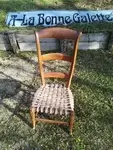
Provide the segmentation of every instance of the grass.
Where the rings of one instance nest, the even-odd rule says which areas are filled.
[[[76,68],[77,78],[74,77],[72,83],[71,88],[74,95],[75,103],[75,113],[76,117],[74,127],[73,134],[71,137],[68,133],[68,128],[66,127],[48,124],[40,123],[36,124],[36,130],[31,129],[31,122],[29,112],[30,98],[32,98],[32,92],[35,91],[36,87],[39,86],[39,79],[36,77],[32,80],[25,79],[25,80],[21,82],[12,78],[7,78],[7,86],[9,86],[9,80],[13,86],[12,90],[12,94],[2,91],[1,96],[1,106],[0,110],[1,114],[0,119],[0,150],[10,150],[14,149],[23,150],[113,150],[113,77],[113,54],[99,50],[100,51],[79,51],[77,59],[77,64]],[[31,58],[35,55],[29,54],[30,55],[20,54],[11,57],[3,55],[2,60],[13,59],[18,63],[18,59],[22,59],[27,62],[28,65],[31,64]],[[0,83],[4,83],[3,78]],[[10,68],[10,62],[8,67]],[[22,66],[20,64],[18,67]]]
[[[57,9],[76,10],[81,10],[79,9],[86,10],[91,10],[108,9],[113,9],[113,1],[111,0],[100,0],[98,4],[98,2],[97,0],[93,1],[83,0],[50,0],[52,1],[48,0],[17,0],[0,0],[0,31],[9,30],[27,30],[36,29],[34,28],[10,28],[6,26],[5,21],[7,13],[13,11],[22,11],[39,10],[53,10]],[[85,32],[89,31],[90,29],[90,32],[108,31],[112,31],[112,29],[113,23],[98,23],[94,24],[95,23],[91,24],[75,24],[68,27],[72,28],[76,28],[81,30]]]

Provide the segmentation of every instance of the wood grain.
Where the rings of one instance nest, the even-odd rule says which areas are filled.
[[[68,74],[57,72],[47,72],[49,73],[44,73],[44,78],[63,78],[68,79],[69,75],[68,77]]]
[[[65,54],[57,53],[52,53],[48,54],[42,55],[42,59],[43,61],[52,60],[63,60],[71,62],[72,61],[72,57],[64,55]]]
[[[36,121],[46,122],[49,123],[60,124],[69,125],[69,123],[67,122],[59,121],[55,120],[51,120],[47,119],[36,118]]]

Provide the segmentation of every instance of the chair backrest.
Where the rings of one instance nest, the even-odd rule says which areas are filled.
[[[55,27],[49,28],[44,29],[39,32],[35,32],[36,42],[37,49],[37,53],[39,64],[41,77],[42,83],[45,87],[45,78],[65,78],[67,82],[66,85],[67,88],[69,88],[71,83],[72,77],[73,74],[76,61],[76,59],[78,48],[78,44],[80,37],[82,34],[83,33],[79,32],[66,28]],[[68,56],[64,54],[60,53],[54,53],[46,54],[42,55],[41,52],[40,42],[40,38],[50,38],[63,39],[67,39],[74,40],[75,42],[74,47],[73,51],[74,50],[73,56]],[[58,72],[52,72],[44,73],[43,68],[43,62],[49,60],[62,60],[67,61],[71,63],[70,68],[69,74]]]

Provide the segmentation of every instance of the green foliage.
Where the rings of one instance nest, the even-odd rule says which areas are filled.
[[[71,28],[79,30],[83,32],[89,33],[93,32],[91,33],[100,32],[109,32],[107,31],[111,32],[110,31],[112,32],[113,31],[112,26],[113,28],[113,23],[108,23],[102,22],[104,23],[95,23],[81,24],[77,25],[79,24],[73,24],[68,27]]]

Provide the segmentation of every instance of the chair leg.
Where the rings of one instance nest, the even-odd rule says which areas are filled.
[[[70,135],[72,135],[72,131],[74,123],[74,111],[71,111],[70,114],[69,127],[70,131]]]
[[[33,129],[35,129],[36,123],[36,118],[35,114],[36,110],[33,106],[32,108],[31,106],[30,111],[32,121]]]

